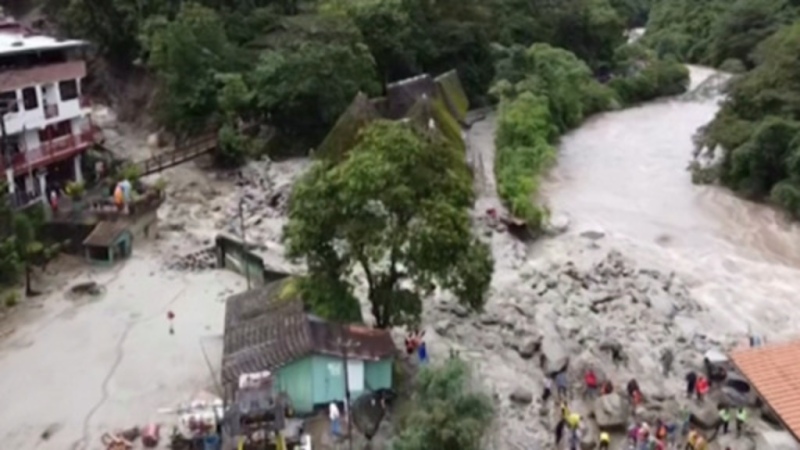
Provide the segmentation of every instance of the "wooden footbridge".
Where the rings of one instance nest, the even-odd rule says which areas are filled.
[[[165,153],[159,154],[144,160],[133,163],[139,170],[141,176],[157,173],[209,153],[216,149],[218,145],[217,133],[214,132],[193,138],[176,145],[174,149]]]
[[[218,146],[217,133],[208,133],[178,144],[175,148],[167,152],[133,163],[139,170],[141,176],[149,175],[178,165],[212,152]]]

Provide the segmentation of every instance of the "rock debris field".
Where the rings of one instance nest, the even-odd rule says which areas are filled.
[[[563,236],[549,239],[531,249],[531,259],[521,244],[506,243],[518,247],[517,261],[498,261],[490,299],[483,313],[473,318],[460,305],[442,298],[426,312],[426,321],[436,334],[428,332],[429,345],[443,355],[446,348],[457,350],[476,367],[480,379],[495,397],[499,413],[497,436],[499,448],[530,449],[532,441],[540,443],[540,448],[553,448],[553,431],[557,421],[555,408],[545,408],[541,402],[544,374],[554,372],[568,364],[573,397],[569,407],[586,417],[594,414],[594,405],[581,399],[584,370],[591,366],[602,380],[607,379],[614,384],[615,392],[623,392],[628,381],[635,376],[645,396],[644,417],[675,419],[680,408],[675,398],[682,398],[684,374],[691,368],[700,369],[703,352],[725,344],[704,334],[696,320],[706,312],[691,296],[687,287],[672,273],[640,266],[607,243],[601,233],[592,232],[579,236]],[[615,395],[603,400],[598,416],[606,429],[625,430],[629,419],[628,407]],[[661,376],[660,354],[666,348],[675,355],[672,377]],[[589,426],[585,435],[586,445],[597,440],[597,427]],[[615,347],[622,350],[625,361],[618,365],[612,361],[611,352]],[[498,234],[492,237],[494,246],[509,236]]]
[[[635,375],[646,399],[642,417],[676,419],[684,387],[683,377],[690,367],[699,371],[704,351],[714,348],[728,348],[739,338],[711,333],[709,313],[693,299],[689,288],[671,270],[639,264],[611,237],[600,231],[569,232],[545,238],[534,244],[525,244],[484,221],[480,211],[497,200],[483,198],[476,207],[476,231],[491,243],[496,264],[490,295],[484,313],[472,314],[443,294],[427,302],[423,322],[432,359],[443,358],[456,349],[475,369],[482,387],[495,397],[498,413],[492,437],[495,449],[554,449],[552,432],[556,423],[556,408],[542,406],[541,397],[544,373],[568,364],[573,396],[569,406],[588,419],[583,448],[590,448],[598,433],[597,418],[607,430],[624,430],[630,417],[626,404],[617,395],[605,396],[598,406],[581,398],[582,374],[591,365],[602,379],[610,379],[619,393]],[[220,180],[198,179],[198,171],[187,177],[170,177],[169,200],[161,212],[161,230],[167,243],[164,262],[172,270],[195,271],[214,268],[213,239],[220,231],[239,236],[241,231],[239,210],[242,206],[248,243],[257,244],[265,259],[285,264],[280,238],[292,185],[310,164],[305,159],[276,163],[252,163],[238,173]],[[673,374],[665,378],[661,374],[660,354],[667,348],[675,355]],[[620,348],[627,362],[617,365],[612,361],[610,349]],[[568,228],[567,224],[559,224],[559,232]],[[697,415],[715,414],[697,410]]]

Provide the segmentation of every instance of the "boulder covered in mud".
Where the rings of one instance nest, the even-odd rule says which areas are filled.
[[[630,413],[629,404],[620,394],[614,392],[609,394],[603,395],[595,399],[593,411],[596,422],[599,427],[607,431],[625,431]]]
[[[701,364],[703,352],[712,344],[702,327],[680,327],[678,321],[688,318],[703,319],[702,311],[680,279],[665,269],[641,267],[629,256],[613,248],[610,239],[599,236],[585,237],[564,235],[557,240],[569,240],[569,246],[556,245],[531,252],[519,243],[499,254],[519,258],[513,265],[499,259],[489,299],[481,315],[458,314],[454,308],[455,299],[440,296],[428,305],[423,316],[426,326],[444,332],[427,334],[432,355],[457,350],[475,368],[477,377],[496,398],[498,431],[502,442],[497,448],[514,448],[520,442],[545,444],[552,441],[555,409],[552,398],[546,405],[539,395],[547,378],[566,370],[572,396],[568,406],[584,418],[587,425],[607,431],[625,433],[631,416],[630,406],[625,396],[625,385],[633,378],[637,379],[645,397],[641,415],[650,419],[679,420],[680,402],[675,400],[682,393],[675,391],[675,384],[661,374],[660,354],[668,348],[674,355],[673,373],[679,374],[701,369],[690,364]],[[615,391],[588,402],[577,399],[583,389],[583,376],[588,367],[594,370],[600,382],[609,381]],[[712,426],[717,414],[713,409],[709,415],[700,410],[701,423]],[[528,395],[509,395],[521,386],[533,393],[528,406]],[[585,435],[585,449],[596,442],[594,437]],[[507,239],[495,234],[492,239]]]

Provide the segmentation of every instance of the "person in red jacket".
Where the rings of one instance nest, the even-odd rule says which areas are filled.
[[[708,393],[709,389],[709,382],[706,377],[702,375],[698,377],[696,384],[696,393],[698,401],[702,401],[704,396]]]
[[[584,379],[585,383],[585,393],[586,397],[590,398],[594,398],[597,394],[598,390],[598,380],[596,375],[593,369],[589,368],[585,373]]]

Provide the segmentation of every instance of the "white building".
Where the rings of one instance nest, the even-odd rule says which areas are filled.
[[[81,94],[81,81],[86,75],[86,64],[80,57],[81,49],[87,45],[84,41],[59,39],[39,35],[11,20],[0,17],[0,113],[2,117],[2,134],[5,138],[4,154],[0,155],[0,168],[4,171],[12,200],[18,207],[47,196],[47,192],[55,186],[62,186],[69,180],[83,181],[80,156],[94,143],[94,130],[90,118],[90,108],[87,100]]]

